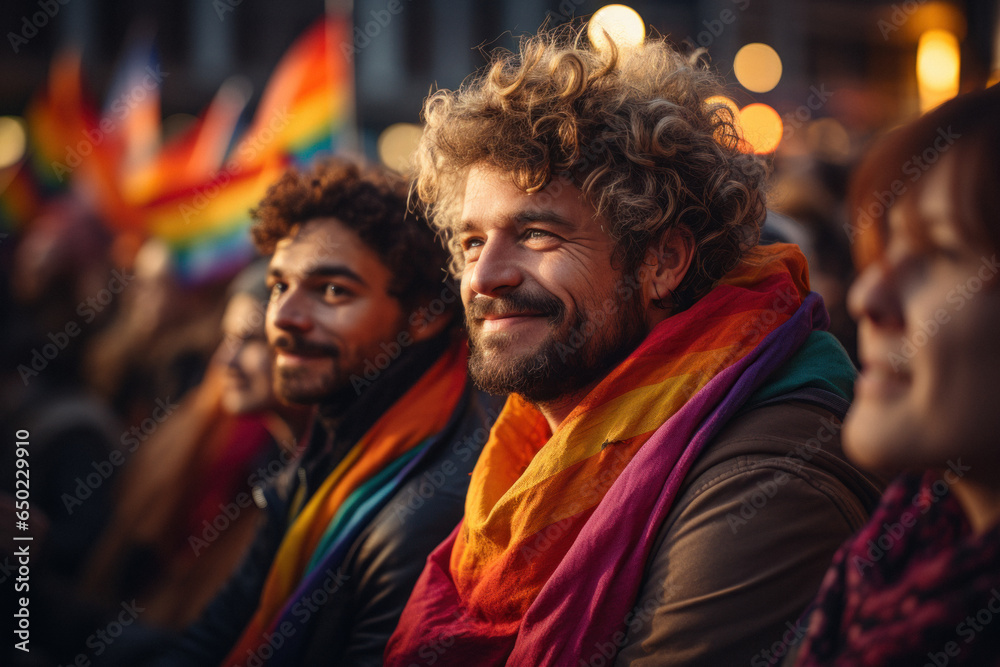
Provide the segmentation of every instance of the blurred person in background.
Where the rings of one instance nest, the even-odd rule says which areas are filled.
[[[264,332],[266,259],[244,271],[231,285],[221,343],[202,383],[190,392],[183,405],[163,402],[154,429],[123,430],[112,448],[92,457],[75,481],[62,489],[64,509],[72,518],[90,508],[95,496],[108,495],[113,509],[105,530],[89,537],[96,542],[91,556],[89,549],[77,551],[80,586],[61,581],[36,609],[42,622],[33,653],[57,661],[72,661],[74,655],[93,653],[95,618],[104,623],[114,621],[127,603],[142,612],[125,627],[125,632],[91,660],[104,664],[136,664],[155,651],[176,632],[193,620],[237,565],[254,534],[259,512],[252,499],[253,490],[277,476],[297,452],[296,433],[301,433],[308,411],[300,407],[283,405],[275,399],[271,384],[271,356]],[[53,539],[60,537],[55,528],[48,532]]]
[[[0,381],[4,398],[0,406],[0,424],[4,433],[28,432],[29,478],[19,480],[28,486],[30,497],[30,525],[31,545],[31,603],[33,648],[60,642],[61,627],[47,622],[62,603],[65,591],[74,589],[81,576],[84,563],[109,519],[112,506],[112,487],[94,470],[94,463],[105,461],[116,446],[122,427],[109,407],[91,392],[83,363],[85,347],[107,323],[120,303],[113,289],[121,285],[120,273],[111,260],[112,240],[97,217],[77,195],[68,194],[45,203],[37,214],[12,241],[11,263],[4,266],[10,290],[8,326],[2,327],[0,353],[4,359]],[[0,469],[10,471],[0,487],[0,508],[4,509],[0,545],[0,565],[17,564],[13,551],[22,544],[11,540],[8,532],[14,532],[15,448],[0,448]],[[13,650],[15,658],[37,658],[45,652],[38,650],[33,657]],[[106,299],[99,312],[89,305],[96,299]],[[5,600],[18,598],[13,592]]]
[[[140,625],[169,632],[181,630],[197,617],[238,565],[252,539],[260,514],[252,496],[294,458],[309,410],[280,403],[273,393],[271,352],[265,336],[264,317],[268,294],[266,283],[267,260],[262,258],[246,269],[231,283],[222,326],[223,339],[202,382],[149,439],[130,452],[116,499],[116,512],[88,567],[83,594],[91,601],[113,608],[123,600],[136,600],[143,609]],[[137,649],[152,651],[157,645],[142,646],[133,631],[131,643],[117,642],[102,660],[107,664],[138,659]]]
[[[122,294],[121,305],[114,320],[89,346],[86,370],[90,383],[107,399],[126,425],[131,426],[149,417],[159,401],[179,403],[187,392],[201,381],[218,340],[218,324],[225,306],[226,281],[212,281],[192,285],[180,283],[175,273],[171,251],[164,241],[153,238],[146,241],[137,252],[128,287]]]
[[[1000,373],[1000,265],[997,254],[1000,244],[1000,85],[957,98],[882,139],[855,174],[851,199],[852,229],[860,274],[850,290],[848,306],[860,325],[858,338],[862,372],[844,430],[845,451],[858,464],[885,474],[898,474],[869,523],[839,550],[813,605],[800,624],[809,628],[797,657],[787,658],[788,665],[1000,665],[1000,635],[995,624],[1000,608],[1000,403],[995,386]]]
[[[271,253],[268,282],[272,289],[265,328],[275,353],[275,392],[282,401],[317,407],[303,453],[286,474],[255,495],[267,513],[247,559],[202,616],[158,665],[316,664],[381,665],[383,650],[428,553],[451,531],[460,518],[469,474],[496,412],[493,398],[472,388],[467,378],[465,341],[455,287],[444,282],[446,254],[424,219],[407,211],[407,183],[384,168],[364,166],[349,160],[330,160],[305,171],[291,170],[271,187],[255,213],[254,238],[260,252]]]
[[[123,284],[110,258],[111,240],[101,223],[79,198],[67,195],[49,202],[27,226],[16,246],[9,280],[17,316],[12,318],[3,351],[10,363],[4,365],[5,394],[12,399],[3,404],[2,422],[12,431],[26,428],[32,435],[32,509],[49,517],[51,532],[46,541],[45,558],[52,571],[74,579],[79,573],[81,555],[86,555],[105,522],[110,508],[110,488],[86,489],[89,502],[78,507],[65,504],[63,493],[72,493],[78,478],[92,472],[91,463],[106,457],[115,445],[120,427],[108,407],[88,390],[87,376],[82,367],[85,349],[117,309],[118,299],[111,289]],[[109,296],[100,312],[88,305],[103,295]]]
[[[774,209],[794,221],[801,230],[801,240],[796,240],[809,262],[811,288],[822,296],[830,318],[829,330],[842,344],[853,362],[857,365],[856,338],[856,325],[847,312],[847,290],[854,275],[849,238],[844,231],[845,216],[843,198],[829,182],[829,175],[823,180],[822,175],[836,169],[828,164],[825,169],[817,168],[807,172],[786,173],[774,179]]]

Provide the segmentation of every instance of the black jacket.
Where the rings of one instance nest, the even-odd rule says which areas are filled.
[[[332,574],[327,603],[303,605],[294,632],[306,633],[301,665],[382,665],[382,653],[429,553],[455,528],[463,514],[469,476],[504,401],[467,387],[447,426],[432,441],[428,455],[352,544],[340,570]],[[272,561],[291,522],[291,501],[304,484],[307,500],[348,450],[389,407],[438,359],[442,346],[415,346],[383,375],[354,405],[334,433],[321,416],[314,421],[302,459],[275,482],[254,491],[255,499],[266,508],[264,520],[244,562],[200,618],[186,632],[174,649],[156,663],[160,667],[187,665],[219,666],[252,617]]]

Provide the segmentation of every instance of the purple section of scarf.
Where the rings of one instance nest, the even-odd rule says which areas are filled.
[[[776,329],[743,358],[719,373],[656,431],[619,476],[526,613],[508,665],[576,665],[596,654],[622,629],[638,595],[644,567],[658,533],[693,462],[703,449],[765,380],[799,349],[813,330],[823,328],[828,318],[820,297],[812,292],[789,320]]]

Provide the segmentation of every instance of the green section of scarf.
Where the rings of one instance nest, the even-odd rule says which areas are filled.
[[[351,494],[338,511],[328,526],[314,552],[306,569],[307,573],[312,572],[315,567],[321,563],[326,555],[344,533],[350,529],[357,521],[369,519],[367,510],[381,505],[382,500],[397,490],[398,484],[394,482],[394,478],[413,458],[427,447],[431,439],[427,438],[424,442],[401,455]]]
[[[853,388],[857,373],[845,349],[833,335],[825,331],[813,331],[800,348],[792,357],[769,377],[767,381],[750,396],[746,405],[754,406],[803,388],[812,388],[821,389],[839,396],[849,402],[853,400]]]

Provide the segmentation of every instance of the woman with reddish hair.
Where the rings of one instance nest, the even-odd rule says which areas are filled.
[[[869,523],[840,549],[806,618],[808,630],[794,665],[1000,665],[1000,406],[996,385],[1000,372],[1000,261],[1000,85],[953,100],[885,138],[866,159],[855,177],[851,206],[854,216],[851,234],[860,273],[849,294],[849,308],[859,324],[859,355],[863,369],[843,432],[845,452],[859,465],[896,477]]]

